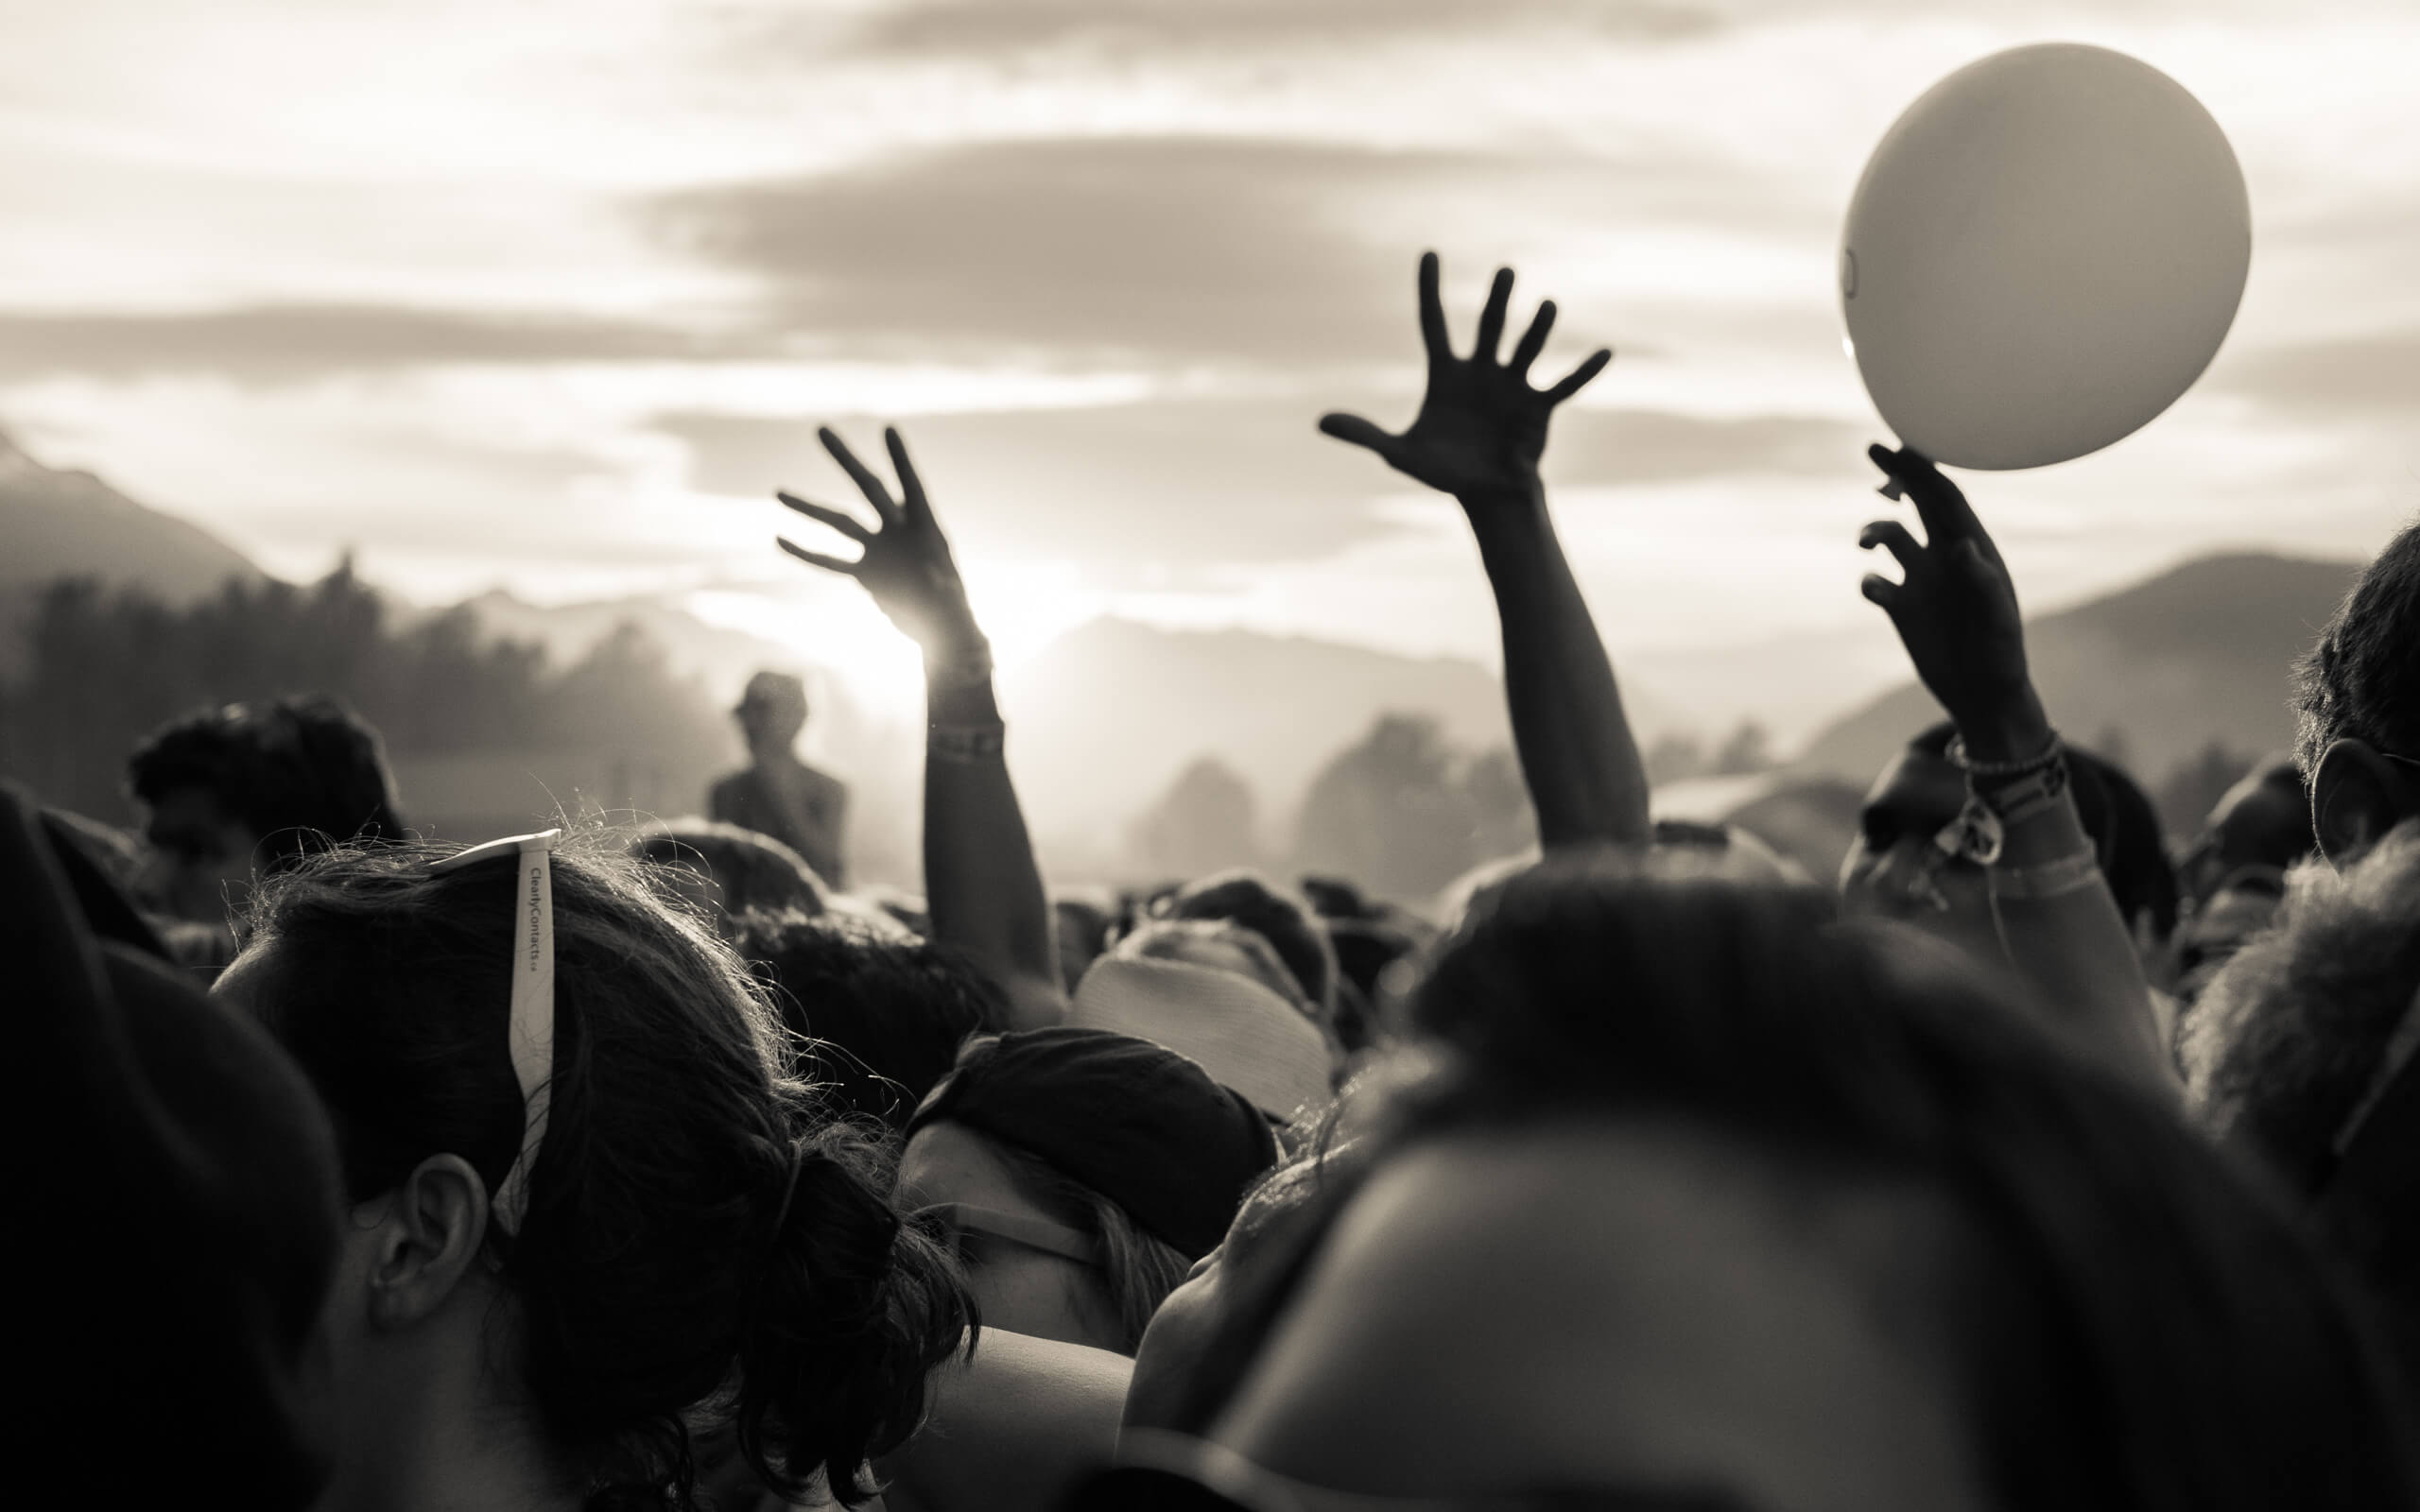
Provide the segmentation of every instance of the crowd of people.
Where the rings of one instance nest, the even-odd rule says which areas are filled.
[[[1552,416],[1611,356],[1536,386],[1552,303],[1505,350],[1512,274],[1497,273],[1467,350],[1454,347],[1432,255],[1418,269],[1427,387],[1406,431],[1333,414],[1320,427],[1461,505],[1499,612],[1508,711],[1541,845],[1476,872],[1429,906],[1240,871],[1122,891],[1046,886],[1020,810],[988,645],[904,439],[886,431],[890,478],[822,432],[866,508],[779,497],[825,538],[784,551],[856,582],[923,653],[927,711],[921,897],[851,887],[840,844],[846,791],[791,753],[806,706],[796,679],[759,678],[738,709],[752,758],[694,822],[549,831],[465,849],[412,833],[370,730],[325,699],[220,709],[158,732],[129,763],[139,837],[0,786],[0,919],[25,982],[32,1219],[41,1226],[26,1436],[103,1505],[160,1498],[351,1512],[882,1505],[896,1512],[1455,1507],[2177,1509],[2420,1508],[2420,524],[2387,543],[2298,666],[2298,748],[2245,777],[2180,856],[2124,771],[2061,740],[2032,685],[2012,576],[1961,489],[1912,451],[1871,451],[1919,521],[1876,520],[1859,541],[1897,563],[1862,582],[1945,714],[1878,775],[1838,885],[1817,884],[1744,831],[1657,822],[1614,671],[1558,540],[1538,470]]]

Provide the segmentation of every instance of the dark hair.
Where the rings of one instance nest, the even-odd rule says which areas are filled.
[[[1716,1132],[1809,1179],[1865,1175],[1912,1182],[1947,1203],[1964,1240],[1935,1318],[1957,1342],[1968,1418],[1999,1505],[2201,1509],[2407,1504],[2415,1484],[2405,1413],[2368,1337],[2372,1320],[2333,1280],[2293,1225],[2155,1097],[2069,1048],[1946,951],[1893,926],[1838,925],[1833,899],[1807,888],[1657,879],[1648,862],[1610,856],[1549,861],[1485,894],[1431,967],[1410,1007],[1438,1069],[1395,1092],[1374,1140],[1391,1149],[1454,1129],[1515,1126],[1561,1116],[1670,1116]],[[1279,1222],[1230,1278],[1229,1334],[1269,1329],[1374,1156],[1357,1142],[1352,1167]]]
[[[1301,988],[1302,993],[1325,1015],[1335,1006],[1336,956],[1325,931],[1306,903],[1282,891],[1256,873],[1239,868],[1194,882],[1177,892],[1167,916],[1179,919],[1230,919],[1268,939]]]
[[[2172,932],[2179,913],[2179,888],[2174,868],[2168,852],[2156,809],[2135,781],[2115,763],[2069,743],[2066,751],[2070,785],[2086,835],[2095,845],[2101,871],[2123,918],[2131,927],[2137,915],[2148,910],[2161,938]],[[1956,730],[1945,720],[1927,728],[1908,743],[1910,748],[1943,760]]]
[[[311,695],[279,699],[266,705],[233,704],[177,720],[155,730],[134,751],[129,762],[129,785],[142,802],[155,804],[179,788],[205,790],[261,841],[260,864],[272,870],[328,842],[403,839],[405,830],[395,812],[393,786],[377,732],[333,696]]]
[[[631,845],[632,853],[651,863],[703,868],[720,890],[722,914],[734,919],[752,910],[784,911],[812,918],[826,912],[826,888],[810,865],[781,841],[730,823],[686,818],[651,828]]]
[[[911,1434],[925,1407],[924,1378],[968,1336],[973,1305],[944,1252],[901,1224],[890,1201],[886,1149],[845,1125],[807,1116],[807,1091],[782,1072],[778,1020],[732,955],[694,921],[655,902],[638,865],[602,841],[555,855],[556,1044],[547,1131],[528,1178],[527,1217],[513,1238],[490,1226],[489,1241],[526,1315],[525,1378],[550,1438],[589,1465],[593,1506],[690,1504],[689,1428],[728,1418],[746,1460],[769,1485],[796,1497],[821,1480],[847,1503],[869,1496],[860,1467]],[[459,1154],[494,1188],[516,1157],[526,1112],[508,1050],[513,869],[501,862],[434,873],[443,849],[417,845],[312,859],[258,892],[249,919],[250,949],[268,949],[259,1001],[264,1020],[317,1085],[336,1122],[349,1193],[357,1200],[390,1190],[433,1153]]]
[[[749,914],[739,920],[734,947],[773,988],[770,996],[794,1038],[797,1074],[816,1086],[832,1110],[874,1119],[901,1132],[925,1094],[950,1071],[961,1045],[972,1035],[998,1032],[1009,1025],[1008,1005],[993,983],[949,952],[929,942],[888,936],[854,921]]]
[[[2295,756],[2307,779],[2329,745],[2341,738],[2357,738],[2384,752],[2420,760],[2420,522],[2406,526],[2366,567],[2311,648],[2295,666],[2299,729]]]

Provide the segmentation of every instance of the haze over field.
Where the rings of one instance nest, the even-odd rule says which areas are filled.
[[[1612,645],[1652,687],[1705,699],[1704,727],[1784,694],[1698,683],[1703,652],[1783,639],[1893,677],[1888,631],[1857,595],[1856,526],[1877,510],[1860,446],[1880,433],[1840,346],[1833,254],[1844,200],[1877,133],[1933,77],[1996,47],[2059,37],[2123,47],[2179,77],[2231,132],[2256,208],[2254,274],[2237,329],[2206,380],[2151,430],[2095,458],[1973,483],[2033,607],[2068,603],[2214,547],[2267,546],[2334,558],[2368,554],[2420,503],[2420,107],[2408,85],[2420,15],[2400,0],[1911,7],[1895,0],[1373,0],[656,4],[4,2],[0,28],[0,418],[44,461],[97,469],[131,494],[203,524],[275,574],[308,578],[354,545],[368,576],[432,604],[499,587],[539,604],[644,592],[848,668],[868,700],[913,700],[909,654],[847,584],[811,580],[770,551],[776,484],[837,502],[850,490],[811,441],[818,419],[872,441],[877,416],[905,423],[1007,662],[1094,615],[1314,635],[1402,652],[1495,660],[1486,593],[1450,509],[1311,430],[1335,406],[1400,423],[1418,378],[1409,287],[1416,251],[1440,247],[1459,330],[1498,260],[1565,311],[1549,365],[1611,341],[1622,355],[1560,424],[1549,466],[1567,539]],[[1834,709],[1770,714],[1805,730]]]

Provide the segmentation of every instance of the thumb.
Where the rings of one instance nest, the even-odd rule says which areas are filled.
[[[1330,413],[1322,417],[1318,423],[1320,431],[1331,438],[1370,450],[1391,460],[1397,438],[1364,418],[1347,413]]]

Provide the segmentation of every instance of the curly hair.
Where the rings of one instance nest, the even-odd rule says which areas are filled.
[[[2308,781],[2329,744],[2343,738],[2359,739],[2381,751],[2420,760],[2420,522],[2405,527],[2364,570],[2311,648],[2296,665],[2297,764]]]
[[[396,812],[393,783],[376,730],[332,696],[312,694],[262,704],[233,704],[174,721],[150,734],[129,759],[129,787],[143,803],[154,804],[178,788],[196,787],[212,794],[231,815],[262,839],[262,858],[268,870],[291,863],[314,846],[360,840],[400,840],[406,833]]]
[[[638,864],[602,838],[559,850],[553,861],[557,1034],[547,1133],[528,1177],[527,1211],[517,1235],[487,1238],[524,1315],[523,1377],[549,1442],[588,1467],[591,1508],[692,1506],[691,1431],[730,1435],[764,1484],[796,1500],[823,1486],[845,1503],[866,1498],[865,1463],[903,1442],[922,1419],[926,1374],[972,1339],[973,1305],[952,1259],[893,1211],[888,1146],[815,1112],[808,1090],[786,1074],[780,1020],[735,957],[695,920],[657,902]],[[247,953],[261,953],[259,1014],[318,1088],[335,1121],[348,1191],[357,1201],[392,1189],[431,1154],[457,1153],[494,1188],[517,1156],[526,1112],[508,1050],[512,870],[508,860],[435,872],[445,848],[411,845],[312,858],[257,892],[247,923]]]

